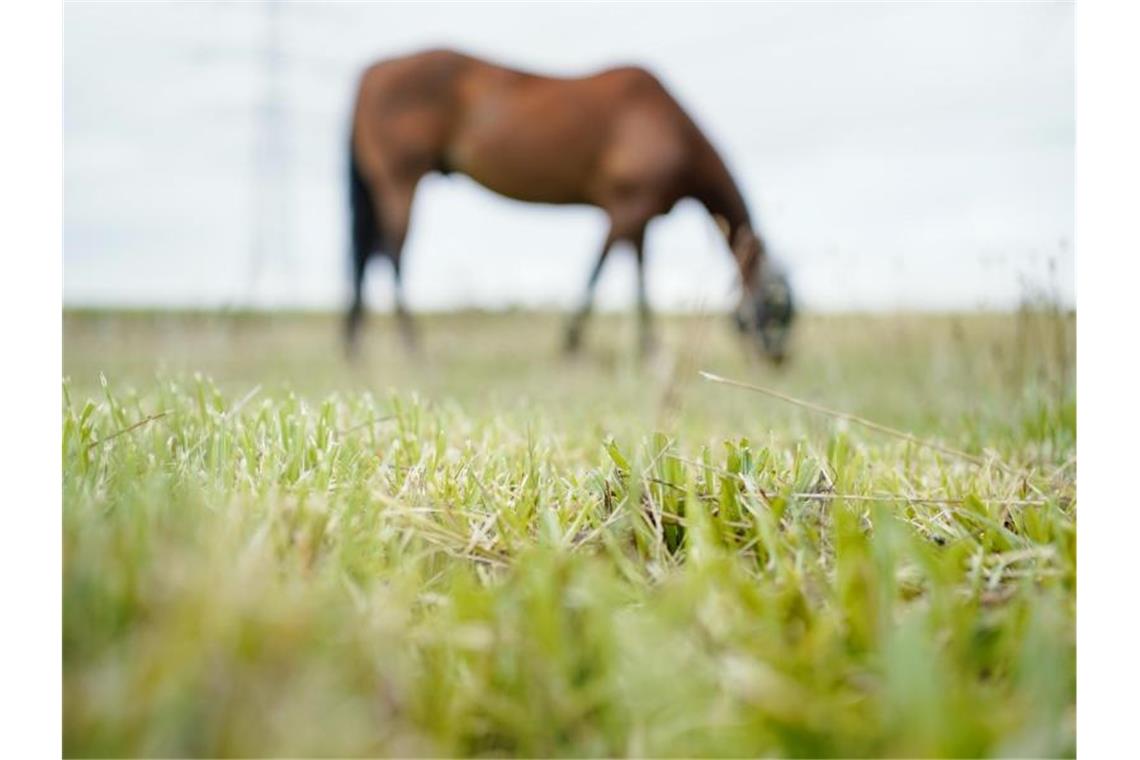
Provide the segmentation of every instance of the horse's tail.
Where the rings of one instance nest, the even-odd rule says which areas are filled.
[[[346,334],[350,354],[354,348],[360,321],[363,315],[363,281],[368,260],[381,244],[380,232],[372,190],[361,172],[354,145],[350,138],[348,161],[349,165],[349,199],[351,219],[351,273],[352,295],[347,317]]]

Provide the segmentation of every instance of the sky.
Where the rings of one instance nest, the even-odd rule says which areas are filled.
[[[348,295],[348,260],[345,152],[352,99],[359,70],[375,60],[442,45],[538,73],[585,75],[613,65],[640,64],[652,70],[701,126],[728,163],[777,259],[787,269],[802,307],[815,311],[1009,309],[1044,289],[1074,304],[1074,13],[1070,3],[468,4],[84,3],[64,5],[64,304],[71,306],[260,307],[341,308]],[[427,176],[418,188],[404,261],[408,302],[413,310],[468,308],[566,308],[578,302],[606,229],[604,214],[595,208],[538,206],[502,199],[463,176]],[[689,200],[650,225],[647,242],[649,300],[661,310],[717,309],[731,304],[736,286],[732,261],[704,210]],[[610,256],[598,289],[599,307],[629,309],[636,293],[632,255]],[[390,274],[379,261],[369,274],[368,303],[378,311],[392,306]]]

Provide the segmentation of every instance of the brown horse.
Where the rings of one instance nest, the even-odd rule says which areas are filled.
[[[576,349],[602,264],[614,243],[629,242],[636,255],[642,348],[653,341],[645,289],[643,241],[648,222],[688,196],[695,199],[711,213],[724,235],[739,272],[743,294],[736,313],[739,329],[754,335],[770,358],[780,361],[793,311],[787,282],[766,267],[765,247],[752,222],[740,191],[721,158],[690,117],[652,74],[638,67],[615,68],[582,78],[552,78],[505,68],[457,52],[437,50],[381,62],[369,67],[361,78],[353,117],[350,158],[353,223],[353,294],[346,324],[350,353],[355,346],[363,310],[362,285],[367,262],[374,253],[384,253],[393,265],[397,314],[406,343],[414,345],[414,332],[401,289],[401,260],[415,189],[424,174],[460,172],[495,192],[517,200],[553,204],[586,204],[601,208],[609,218],[609,230],[587,284],[585,298],[569,324],[566,348]]]

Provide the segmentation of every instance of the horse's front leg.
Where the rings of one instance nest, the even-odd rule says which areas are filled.
[[[574,353],[580,348],[583,325],[591,310],[596,286],[602,267],[615,240],[612,227],[603,244],[597,260],[589,277],[582,303],[572,316],[566,332],[565,343],[565,349],[567,353]]]

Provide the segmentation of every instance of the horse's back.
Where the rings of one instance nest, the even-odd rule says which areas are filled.
[[[373,91],[388,96],[403,94],[417,98],[436,95],[450,86],[456,76],[476,60],[454,50],[434,49],[376,61],[365,69],[361,77],[361,91]]]

